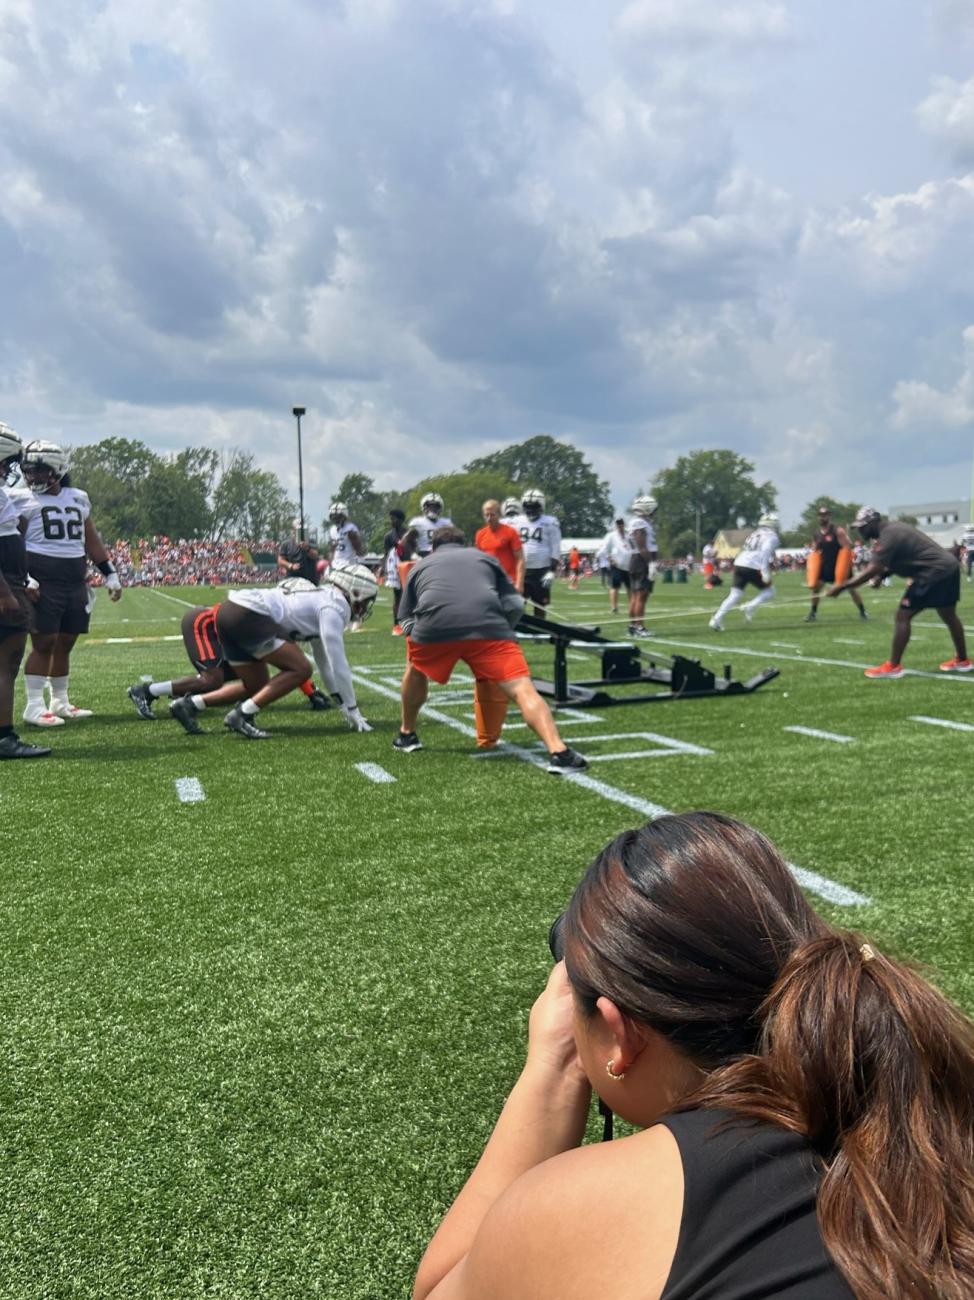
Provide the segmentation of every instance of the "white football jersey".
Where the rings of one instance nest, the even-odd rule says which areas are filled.
[[[759,527],[747,535],[741,551],[734,560],[735,567],[752,569],[761,572],[769,569],[780,542],[777,532],[773,528]]]
[[[432,533],[439,528],[447,526],[453,526],[453,522],[450,518],[443,516],[433,520],[429,519],[426,515],[421,514],[412,518],[408,523],[407,528],[417,530],[417,550],[420,555],[426,555],[432,552]]]
[[[353,522],[347,521],[339,527],[334,524],[330,524],[328,532],[330,547],[330,558],[333,565],[345,565],[356,563],[359,558],[351,539],[352,534],[358,534],[358,528]]]
[[[657,549],[655,530],[652,523],[642,516],[635,515],[630,518],[626,527],[629,544],[633,553],[638,553],[640,541],[644,548],[652,553]]]
[[[350,620],[351,611],[348,601],[334,586],[328,585],[309,591],[301,590],[288,593],[277,587],[231,590],[227,598],[233,603],[265,615],[273,620],[289,640],[304,640],[325,635],[328,630],[343,632]]]
[[[23,514],[27,521],[25,540],[27,551],[53,557],[77,559],[85,557],[85,521],[90,517],[91,507],[88,495],[79,489],[62,486],[57,493],[44,492],[30,493],[29,497],[22,497]]]
[[[26,514],[29,509],[33,510],[34,494],[28,487],[5,487],[0,484],[0,537],[13,537],[13,533],[20,533],[21,516]]]
[[[711,562],[714,560],[716,553],[714,546],[708,542],[702,549],[702,557],[705,562]]]
[[[521,539],[526,569],[550,568],[552,564],[560,561],[561,543],[561,530],[559,522],[554,516],[545,513],[533,521],[523,514],[513,523]]]

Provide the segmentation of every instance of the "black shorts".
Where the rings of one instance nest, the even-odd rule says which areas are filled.
[[[181,630],[188,658],[200,675],[219,669],[227,680],[236,679],[237,674],[225,658],[223,646],[216,628],[216,606],[210,607],[195,607],[187,611],[181,622]]]
[[[541,578],[549,572],[548,567],[543,568],[526,569],[524,583],[524,596],[526,601],[531,601],[536,605],[545,607],[550,604],[551,596],[550,587],[544,585]]]
[[[87,583],[61,583],[45,580],[40,583],[38,602],[33,607],[33,632],[43,634],[62,633],[75,635],[87,633],[89,629],[91,597]]]
[[[629,567],[629,586],[631,591],[635,593],[643,592],[652,593],[654,584],[649,575],[649,562],[641,555],[637,553],[631,557]]]
[[[630,584],[630,574],[625,570],[614,565],[610,565],[610,584],[613,590],[618,590],[621,586],[625,586],[628,591]]]
[[[20,608],[20,615],[0,613],[0,641],[15,635],[22,635],[31,629],[32,621],[32,607],[23,588],[18,586],[10,589]]]
[[[216,615],[216,628],[226,660],[232,664],[243,664],[261,661],[287,640],[279,626],[268,616],[227,600],[218,605]]]
[[[772,584],[766,581],[760,571],[752,568],[735,566],[733,584],[734,588],[743,589],[750,585],[754,585],[760,590],[768,589]]]
[[[960,600],[960,569],[959,564],[951,574],[931,582],[920,579],[914,580],[907,588],[900,602],[900,607],[915,611],[932,608],[937,609],[955,607]]]

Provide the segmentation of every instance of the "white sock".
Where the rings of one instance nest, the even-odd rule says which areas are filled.
[[[198,711],[203,711],[206,706],[202,695],[191,695],[186,698],[189,698],[194,708]]]
[[[758,593],[749,603],[746,608],[752,611],[772,598],[776,592],[774,586],[769,586]]]
[[[49,679],[51,687],[51,702],[68,703],[68,686],[69,678],[66,674],[65,676],[53,676]]]
[[[259,711],[259,707],[254,703],[253,699],[249,698],[243,701],[240,706],[241,712],[246,716],[255,716]]]
[[[722,603],[714,617],[718,622],[722,619],[724,615],[742,601],[743,597],[743,590],[739,588],[733,587]]]
[[[148,692],[151,697],[158,698],[173,695],[171,680],[164,682],[155,682],[148,684]]]
[[[27,697],[26,702],[28,706],[37,705],[45,708],[44,689],[47,679],[44,675],[25,674],[24,679]]]

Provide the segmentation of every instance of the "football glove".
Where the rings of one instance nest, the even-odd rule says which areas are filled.
[[[649,582],[655,582],[659,572],[659,566],[655,561],[650,561],[647,567],[648,571],[647,575]]]
[[[542,576],[540,580],[543,587],[547,589],[551,587],[555,579],[555,573],[551,570],[547,570]]]
[[[357,732],[371,732],[373,729],[363,716],[357,706],[347,707],[343,705],[341,711],[343,716],[351,729]]]
[[[319,689],[315,688],[307,698],[310,706],[314,711],[323,711],[332,709],[332,703],[328,696]]]
[[[110,572],[105,578],[105,588],[110,594],[111,599],[115,600],[119,599],[122,591],[122,584],[116,572]]]

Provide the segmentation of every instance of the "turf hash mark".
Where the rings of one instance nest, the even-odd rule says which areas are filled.
[[[783,727],[784,731],[841,744],[855,743],[855,738],[836,733],[798,725],[792,725]]]
[[[371,781],[378,784],[395,783],[397,778],[390,773],[380,765],[372,762],[361,762],[354,765],[361,774]]]
[[[960,722],[923,715],[912,715],[909,720],[920,723],[955,730],[969,732],[974,732],[974,725]]]
[[[196,803],[205,801],[206,795],[201,783],[197,778],[191,777],[175,778],[174,784],[179,801],[183,803]]]

